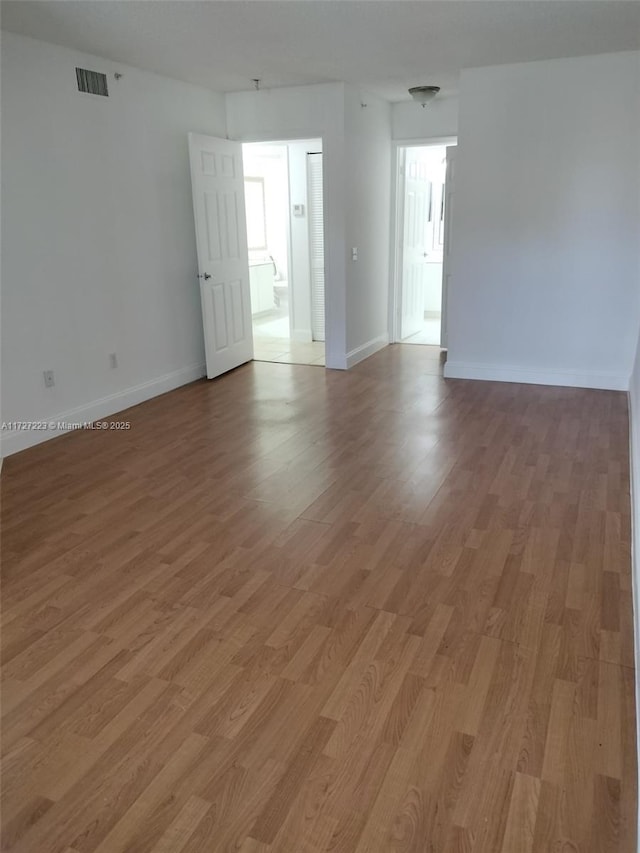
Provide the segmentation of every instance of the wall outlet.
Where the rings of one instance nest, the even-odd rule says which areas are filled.
[[[45,387],[49,388],[55,386],[54,374],[54,370],[44,370],[43,373],[44,383]]]
[[[117,368],[118,366],[117,354],[115,352],[109,354],[109,364],[111,369]]]
[[[356,247],[351,248],[352,261],[357,261],[358,259],[358,248]]]

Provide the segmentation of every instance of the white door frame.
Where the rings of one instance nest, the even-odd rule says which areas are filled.
[[[292,142],[301,142],[309,140],[320,140],[322,152],[324,152],[324,140],[323,133],[307,133],[289,136],[256,134],[245,134],[233,137],[233,141],[238,142],[242,145],[247,144],[277,144],[286,145]],[[294,306],[294,289],[292,285],[293,277],[291,250],[291,219],[292,215],[290,191],[288,186],[287,190],[288,200],[288,219],[287,238],[288,260],[288,270],[290,278],[289,295],[289,323],[290,335],[293,328]],[[325,287],[325,328],[326,330],[327,307],[327,291]],[[289,153],[287,149],[287,172],[289,175]],[[325,197],[326,186],[323,179],[323,202]],[[325,242],[325,270],[327,258],[327,247]]]
[[[391,208],[391,223],[390,280],[392,285],[389,290],[389,335],[390,343],[397,343],[401,341],[400,316],[400,291],[402,284],[402,250],[404,227],[404,176],[401,172],[402,156],[405,149],[419,147],[418,148],[457,145],[457,136],[446,136],[421,139],[399,140],[392,140],[392,167]]]
[[[322,328],[318,330],[314,317],[316,313],[314,309],[315,301],[314,296],[317,292],[314,272],[315,244],[312,225],[312,212],[316,213],[316,206],[312,204],[311,177],[313,172],[310,166],[313,161],[309,158],[319,157],[321,185],[321,206],[323,215],[324,207],[323,177],[324,171],[323,151],[317,152],[307,152],[306,161],[306,178],[307,232],[309,263],[309,269],[311,290],[310,317],[311,337],[312,341],[320,341],[324,344],[326,337],[325,321],[326,315],[322,318]],[[325,302],[325,278],[324,255],[324,217],[322,214],[322,253],[318,253],[318,257],[322,256],[322,306],[324,314]]]

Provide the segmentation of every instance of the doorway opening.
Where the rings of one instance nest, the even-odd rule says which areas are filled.
[[[325,366],[324,330],[324,247],[322,171],[322,143],[320,139],[242,144],[243,161],[254,360]]]
[[[398,152],[397,212],[397,245],[395,317],[395,331],[394,338],[397,342],[446,348],[446,296],[448,276],[448,257],[450,250],[449,216],[453,190],[452,179],[452,166],[455,144],[436,144],[399,147]]]

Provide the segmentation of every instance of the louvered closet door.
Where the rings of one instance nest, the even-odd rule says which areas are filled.
[[[323,184],[322,153],[314,153],[307,156],[308,174],[308,199],[309,243],[311,274],[311,327],[313,340],[320,341],[325,341],[325,296],[324,251],[323,201]]]

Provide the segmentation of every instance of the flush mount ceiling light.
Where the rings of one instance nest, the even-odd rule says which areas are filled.
[[[423,108],[432,100],[433,100],[440,90],[440,86],[417,86],[409,89],[408,91],[414,101],[421,104]]]

